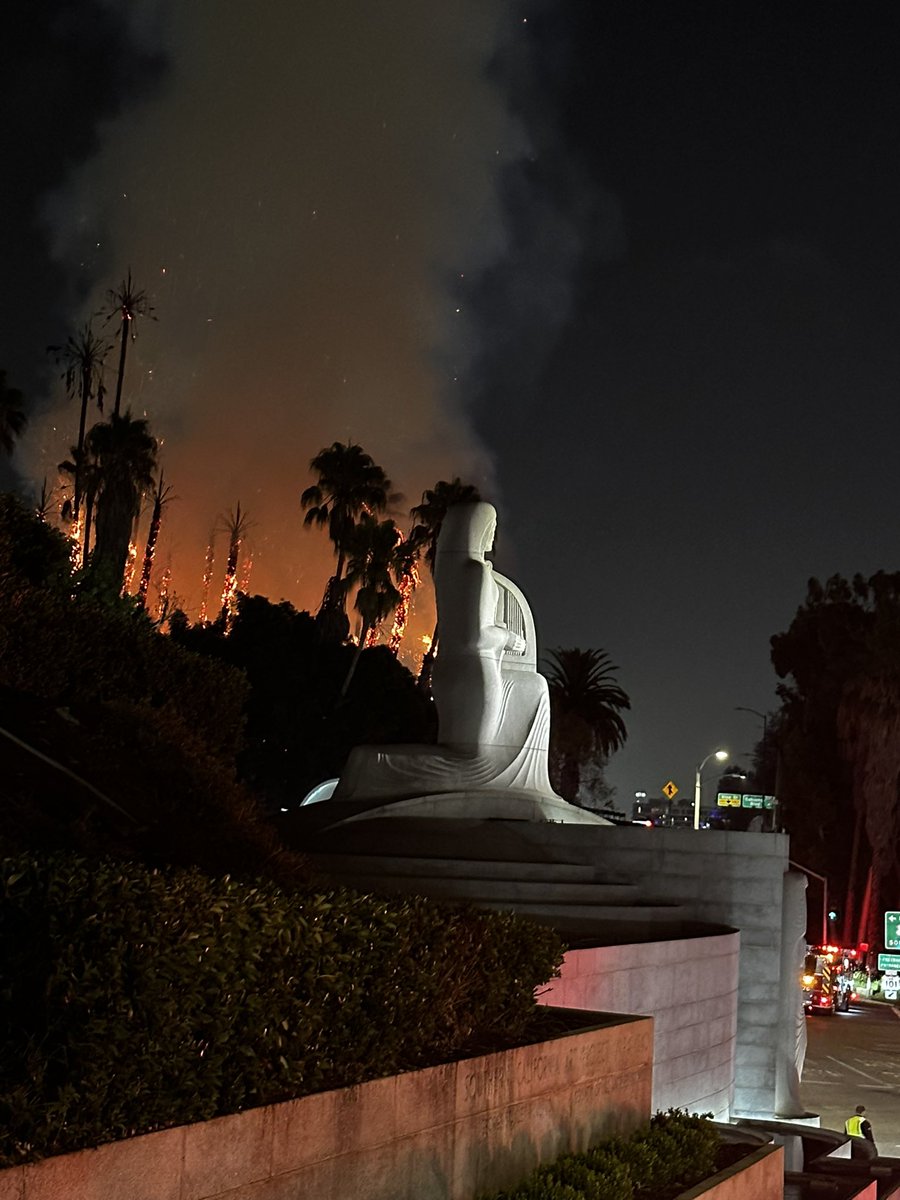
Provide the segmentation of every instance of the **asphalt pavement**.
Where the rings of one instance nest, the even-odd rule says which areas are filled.
[[[841,1130],[857,1104],[865,1104],[880,1155],[900,1157],[900,1008],[876,1001],[862,1001],[852,1005],[849,1012],[830,1015],[814,1014],[806,1018],[808,1045],[801,1085],[802,1098],[809,1112],[820,1114],[822,1127]]]

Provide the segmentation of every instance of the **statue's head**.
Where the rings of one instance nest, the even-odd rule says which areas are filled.
[[[496,511],[491,504],[481,501],[472,503],[463,503],[450,506],[442,523],[437,545],[437,555],[448,553],[465,554],[471,557],[482,557],[492,549],[496,528]]]

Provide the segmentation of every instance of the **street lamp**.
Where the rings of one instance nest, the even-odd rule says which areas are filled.
[[[760,718],[763,726],[761,759],[762,769],[756,779],[756,786],[763,791],[767,780],[772,786],[772,791],[777,794],[773,803],[775,807],[773,811],[772,824],[773,831],[778,831],[777,790],[777,777],[778,771],[776,765],[776,778],[774,782],[769,778],[768,757],[768,714],[752,708],[743,706],[735,706],[735,711],[747,712]]]
[[[704,768],[709,761],[714,758],[719,762],[723,762],[728,756],[728,751],[720,749],[709,754],[701,761],[697,767],[695,777],[694,802],[694,829],[698,830],[700,826],[701,796],[701,775]]]
[[[755,715],[761,719],[763,723],[763,733],[762,742],[764,755],[768,747],[767,739],[768,717],[768,713],[764,713],[753,708],[742,706],[735,706],[735,711],[740,711],[749,713]]]

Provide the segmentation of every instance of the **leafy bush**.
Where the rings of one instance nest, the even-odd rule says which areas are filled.
[[[11,579],[34,586],[56,586],[70,581],[72,567],[72,544],[63,534],[35,517],[20,500],[10,493],[0,493],[0,578],[4,585]]]
[[[247,685],[241,673],[220,662],[194,655],[157,633],[144,616],[121,607],[109,606],[87,596],[75,599],[58,589],[30,587],[11,577],[0,581],[0,684],[64,705],[126,701],[172,712],[216,753],[234,757],[240,742]]]
[[[510,1037],[521,1037],[535,1011],[534,989],[554,974],[563,953],[555,934],[515,916],[445,909],[419,898],[385,901],[350,893],[304,894],[187,871],[164,871],[61,854],[42,860],[24,854],[0,863],[0,1162],[17,1162],[409,1069]]]
[[[568,1155],[539,1168],[519,1187],[497,1194],[492,1200],[658,1200],[690,1187],[714,1173],[719,1137],[713,1125],[704,1117],[671,1109],[653,1117],[648,1128],[627,1139],[615,1138],[596,1146],[583,1155]]]

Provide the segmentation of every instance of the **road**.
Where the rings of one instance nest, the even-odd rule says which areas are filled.
[[[822,1127],[843,1130],[844,1122],[858,1104],[865,1104],[879,1153],[900,1158],[900,1010],[882,1003],[866,1002],[852,1005],[849,1013],[830,1016],[818,1014],[806,1018],[808,1045],[801,1087],[802,1098],[809,1112],[820,1114]]]

